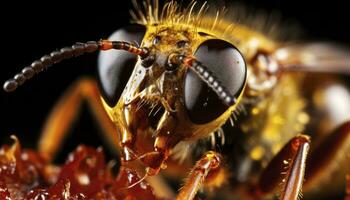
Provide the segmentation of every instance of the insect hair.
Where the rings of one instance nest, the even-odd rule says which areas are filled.
[[[236,28],[238,24],[247,28],[252,28],[257,32],[269,37],[271,39],[278,42],[290,41],[299,37],[302,33],[298,25],[295,21],[282,19],[278,11],[275,11],[268,13],[258,8],[254,8],[248,7],[239,3],[228,3],[220,8],[212,4],[207,1],[201,2],[195,0],[191,0],[189,4],[185,5],[181,2],[174,0],[167,2],[162,6],[159,4],[159,0],[145,0],[139,3],[135,0],[132,0],[134,7],[130,12],[132,18],[132,22],[147,26],[158,24],[163,25],[176,25],[179,27],[190,27],[198,31],[205,30],[209,31],[213,34],[225,40],[235,40],[234,36],[237,32]]]

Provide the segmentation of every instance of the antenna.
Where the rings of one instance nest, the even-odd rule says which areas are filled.
[[[59,50],[51,52],[49,55],[46,55],[35,61],[28,66],[22,69],[22,71],[14,76],[13,78],[8,80],[4,83],[3,88],[6,92],[11,92],[16,90],[18,86],[23,85],[25,81],[29,80],[37,74],[51,66],[60,62],[64,60],[69,59],[73,57],[77,57],[86,53],[91,53],[100,50],[104,51],[113,49],[118,50],[124,50],[134,54],[139,55],[143,59],[147,57],[150,51],[146,48],[141,48],[134,45],[130,43],[122,41],[116,41],[102,40],[97,42],[95,41],[91,41],[84,43],[77,43],[69,47],[64,47]]]
[[[230,93],[222,84],[216,76],[204,65],[200,62],[194,57],[192,56],[178,55],[170,57],[170,62],[175,65],[182,64],[186,66],[197,74],[199,78],[203,80],[218,96],[227,106],[231,106],[237,102],[237,99],[232,95]]]

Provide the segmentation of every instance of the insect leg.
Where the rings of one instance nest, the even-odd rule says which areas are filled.
[[[308,165],[306,169],[305,176],[305,189],[309,189],[312,187],[317,187],[318,183],[322,182],[322,179],[326,177],[334,168],[334,164],[337,160],[339,166],[339,158],[341,157],[349,160],[349,155],[345,155],[341,153],[347,153],[346,149],[350,147],[350,120],[340,126],[336,129],[323,140],[316,148],[311,151],[309,160],[308,161]]]
[[[221,158],[220,154],[217,153],[212,151],[209,151],[199,160],[191,171],[187,178],[187,180],[185,184],[181,189],[179,194],[177,198],[177,200],[184,200],[182,199],[190,200],[194,199],[198,191],[201,187],[205,180],[208,176],[208,174],[214,172],[218,169],[220,169]]]
[[[101,126],[104,130],[103,132],[108,140],[114,148],[118,147],[118,142],[116,130],[115,126],[109,118],[104,109],[101,102],[99,93],[97,85],[95,81],[91,79],[84,78],[80,80],[71,87],[60,99],[52,111],[43,129],[41,138],[39,142],[39,151],[47,160],[52,160],[59,149],[62,142],[71,124],[79,112],[79,108],[84,99],[87,101],[89,106],[93,112],[93,114]]]
[[[282,184],[283,187],[280,195],[280,199],[297,199],[301,191],[302,185],[304,178],[304,174],[306,157],[308,152],[310,141],[308,136],[303,135],[299,135],[290,140],[281,150],[271,161],[267,167],[262,173],[259,179],[256,190],[254,194],[258,198],[259,198],[266,194],[274,192],[276,188]]]

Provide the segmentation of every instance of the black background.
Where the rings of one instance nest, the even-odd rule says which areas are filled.
[[[1,55],[0,80],[4,81],[11,77],[26,65],[45,54],[57,48],[70,45],[78,41],[98,40],[106,37],[118,28],[128,24],[130,20],[129,10],[133,5],[128,1],[115,1],[110,2],[104,1],[83,2],[71,1],[48,1],[41,3],[32,1],[23,3],[14,1],[1,4],[0,20],[1,24]],[[14,93],[6,93],[0,90],[0,143],[6,142],[9,135],[14,133],[19,136],[25,147],[35,147],[38,135],[47,115],[54,103],[68,86],[81,76],[94,76],[96,65],[97,54],[92,54],[65,62],[54,67],[28,82]],[[307,38],[315,40],[329,40],[348,45],[350,44],[349,29],[349,12],[345,11],[346,3],[340,0],[322,2],[318,1],[310,1],[292,0],[288,1],[280,0],[249,0],[241,2],[249,7],[261,9],[268,12],[277,11],[282,15],[282,19],[296,21],[303,29]],[[98,132],[88,111],[84,110],[74,127],[74,136],[69,139],[70,146],[65,150],[69,151],[78,143],[93,143],[97,145],[100,141],[95,132]]]

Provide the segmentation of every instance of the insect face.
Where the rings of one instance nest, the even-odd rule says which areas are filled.
[[[212,38],[197,32],[193,28],[181,27],[172,27],[157,25],[149,26],[142,41],[138,40],[142,47],[148,49],[149,53],[147,57],[137,60],[133,57],[125,63],[124,59],[130,56],[117,59],[109,59],[109,56],[120,57],[119,53],[105,52],[100,55],[99,73],[103,92],[104,105],[112,120],[116,123],[122,138],[122,143],[128,147],[128,154],[140,154],[140,149],[134,144],[138,144],[137,134],[149,135],[153,137],[155,151],[170,152],[175,145],[184,140],[192,140],[203,137],[219,128],[227,119],[235,108],[241,95],[246,81],[246,67],[242,55],[233,45],[226,41]],[[192,62],[190,58],[195,58],[204,64],[197,63],[195,64],[203,66],[199,71],[192,71],[186,62]],[[133,70],[128,81],[120,79],[120,75],[126,71],[130,72],[131,68]],[[235,98],[232,104],[226,104],[224,100],[228,93]],[[126,40],[118,35],[120,31],[117,31],[110,39],[117,40]],[[182,63],[177,61],[183,57],[188,60]],[[124,83],[114,81],[116,78]],[[121,87],[125,87],[121,94]],[[131,149],[136,152],[130,153]]]

